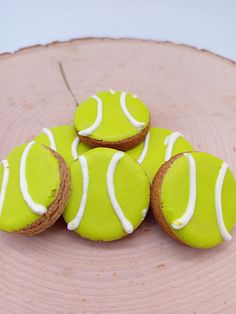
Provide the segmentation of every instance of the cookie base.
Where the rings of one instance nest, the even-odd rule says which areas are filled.
[[[104,147],[111,148],[123,151],[125,151],[134,147],[141,143],[145,138],[150,128],[150,123],[148,123],[148,124],[141,132],[136,135],[120,141],[114,142],[99,140],[87,136],[83,136],[79,135],[80,141],[94,148],[99,147]]]
[[[165,218],[162,210],[161,191],[163,180],[165,176],[166,173],[173,162],[180,157],[182,157],[184,153],[181,153],[174,156],[169,160],[162,165],[155,176],[152,183],[151,190],[151,208],[155,219],[162,229],[171,237],[175,240],[179,241],[179,242],[183,243],[176,235],[172,230]]]

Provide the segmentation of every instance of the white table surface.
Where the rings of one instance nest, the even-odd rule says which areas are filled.
[[[64,41],[74,38],[95,37],[111,37],[116,38],[125,37],[172,41],[178,43],[182,43],[209,50],[226,57],[236,60],[236,0],[230,0],[171,0],[96,0],[18,0],[0,0],[0,53],[13,52],[21,48],[38,44],[46,44],[57,40]]]

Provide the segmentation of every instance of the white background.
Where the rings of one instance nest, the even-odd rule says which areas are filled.
[[[179,43],[185,43],[200,48],[205,48],[229,58],[236,60],[236,0],[230,0],[106,0],[10,0],[0,0],[0,52],[14,52],[20,48],[37,44],[45,44],[57,40],[66,40],[74,38],[95,37],[126,37],[173,41]]]

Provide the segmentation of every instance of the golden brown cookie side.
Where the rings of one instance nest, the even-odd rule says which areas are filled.
[[[157,222],[164,231],[170,236],[174,239],[181,242],[181,241],[172,230],[165,218],[162,210],[162,206],[161,193],[162,185],[165,175],[175,160],[183,156],[184,153],[181,153],[174,156],[168,161],[163,164],[158,171],[153,180],[151,188],[151,207],[155,218]]]
[[[60,185],[58,193],[56,198],[53,203],[49,205],[47,212],[36,221],[33,224],[29,225],[18,232],[25,235],[30,236],[38,234],[42,232],[52,226],[61,215],[65,208],[67,201],[69,197],[70,189],[70,173],[66,163],[62,157],[58,153],[48,148],[51,152],[57,159],[59,163]]]
[[[141,143],[145,138],[150,128],[150,122],[141,132],[136,135],[120,141],[114,142],[104,141],[95,139],[87,136],[83,136],[79,135],[80,141],[94,148],[97,147],[106,147],[115,149],[123,151],[125,151],[134,147]]]

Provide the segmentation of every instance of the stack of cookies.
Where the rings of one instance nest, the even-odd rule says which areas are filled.
[[[75,112],[73,125],[58,126],[51,129],[43,128],[42,133],[32,141],[14,149],[0,164],[0,230],[21,233],[28,235],[34,235],[48,229],[62,214],[67,225],[67,229],[75,232],[85,238],[96,241],[110,241],[117,240],[133,232],[144,221],[150,206],[158,224],[173,238],[192,247],[201,248],[210,248],[226,240],[231,240],[231,234],[236,218],[236,182],[227,164],[218,158],[204,152],[195,152],[191,145],[181,133],[158,127],[150,127],[150,114],[147,106],[135,95],[124,92],[110,90],[94,95],[78,105]]]

